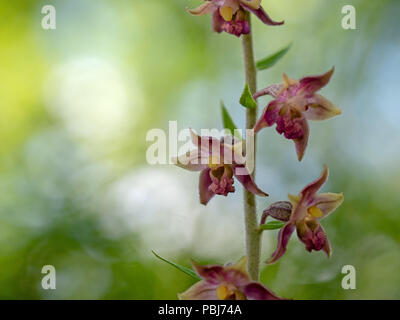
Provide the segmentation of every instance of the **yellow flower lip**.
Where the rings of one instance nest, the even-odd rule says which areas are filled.
[[[316,206],[311,206],[313,207],[308,208],[308,210],[307,210],[309,214],[316,218],[319,218],[323,216],[323,212]]]
[[[222,284],[217,287],[216,292],[217,298],[220,300],[226,300],[227,296],[228,298],[229,291],[227,286],[223,284]]]
[[[229,283],[222,283],[217,287],[216,291],[216,295],[219,300],[231,300],[233,296],[234,298],[235,296],[235,300],[245,300],[246,296],[239,290],[236,287]]]
[[[227,6],[224,6],[220,7],[219,11],[224,20],[228,22],[232,20],[233,16],[233,11],[231,7]]]
[[[212,169],[219,167],[221,165],[220,162],[219,158],[215,156],[211,155],[208,160],[208,166]]]

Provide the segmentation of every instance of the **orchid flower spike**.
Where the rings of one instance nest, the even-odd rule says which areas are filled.
[[[193,267],[195,271],[202,280],[198,282],[186,291],[178,295],[180,300],[284,300],[276,295],[269,289],[259,282],[251,281],[246,268],[247,258],[242,258],[239,262],[234,265],[228,265],[224,266],[218,265],[210,265],[202,266],[192,262]]]
[[[274,21],[270,18],[261,5],[261,0],[205,0],[205,2],[196,9],[188,10],[188,12],[194,15],[199,15],[212,14],[213,18],[213,22],[212,23],[214,31],[220,33],[224,31],[239,37],[243,34],[250,34],[250,26],[245,17],[245,12],[247,11],[255,14],[261,21],[267,25],[280,25],[284,23],[283,21],[279,22]]]
[[[273,96],[275,99],[271,101],[265,109],[262,115],[254,127],[256,133],[262,129],[276,124],[276,130],[287,138],[293,140],[295,144],[298,160],[301,161],[303,157],[308,143],[309,135],[309,128],[307,120],[324,120],[341,114],[341,110],[324,97],[316,93],[328,83],[335,69],[333,68],[325,74],[315,76],[311,76],[303,78],[299,81],[289,78],[283,73],[283,84],[270,86],[254,94],[255,99],[267,94]]]
[[[328,176],[328,168],[324,165],[324,170],[320,177],[306,186],[297,196],[289,195],[289,199],[292,205],[292,212],[286,223],[279,232],[278,237],[278,243],[277,248],[267,263],[274,263],[283,256],[286,251],[286,247],[295,228],[297,229],[297,234],[300,241],[304,243],[306,250],[310,252],[313,250],[317,251],[322,250],[330,257],[331,253],[331,249],[329,241],[320,221],[340,206],[344,198],[342,193],[325,193],[317,194],[318,190],[322,187],[327,180]],[[270,215],[274,216],[271,210]]]
[[[234,176],[246,189],[254,194],[264,197],[269,195],[258,188],[245,165],[246,161],[242,154],[242,141],[238,142],[231,136],[227,136],[220,140],[212,137],[207,136],[201,137],[191,130],[191,136],[193,144],[198,148],[172,160],[177,166],[192,171],[200,171],[199,191],[201,204],[206,205],[215,194],[226,196],[230,193],[235,192],[234,181]]]

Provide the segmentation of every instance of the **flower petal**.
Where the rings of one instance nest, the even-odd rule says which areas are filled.
[[[325,244],[322,249],[326,254],[329,259],[332,253],[331,247],[330,244],[329,240],[327,237]]]
[[[244,150],[246,146],[245,141],[246,140],[238,141],[240,142],[235,142],[235,138],[225,139],[228,137],[225,137],[224,142],[221,147],[221,151],[223,155],[224,163],[225,164],[245,164],[246,162],[246,157],[243,156]]]
[[[201,15],[203,15],[214,12],[218,7],[211,1],[207,1],[198,7],[194,9],[189,9],[187,10],[190,14],[198,16]]]
[[[275,123],[279,116],[278,111],[279,113],[279,109],[275,100],[274,100],[269,103],[269,105],[264,109],[263,113],[259,119],[254,127],[254,129],[255,133],[259,132],[263,128],[271,126]]]
[[[277,22],[271,19],[267,13],[265,11],[261,5],[258,9],[255,9],[248,5],[241,2],[241,6],[246,10],[251,12],[257,16],[264,24],[269,25],[280,25],[284,24],[284,21]]]
[[[250,283],[244,287],[244,292],[246,296],[249,300],[286,300],[284,299],[279,297],[274,293],[270,290],[260,283],[256,282],[252,282]]]
[[[307,110],[303,114],[307,119],[312,120],[323,120],[328,119],[341,114],[341,109],[332,104],[329,100],[322,96],[317,94],[313,94],[308,100],[309,104]]]
[[[292,234],[295,228],[295,225],[291,222],[290,221],[279,231],[278,238],[278,243],[277,248],[270,258],[266,263],[269,264],[274,263],[282,257],[286,251],[286,248]]]
[[[301,195],[296,197],[289,195],[289,199],[290,199],[292,204],[293,204],[294,209],[292,215],[291,215],[289,220],[293,223],[298,224],[299,222],[304,220],[307,215],[307,208],[305,204],[305,203],[307,199]]]
[[[192,264],[193,268],[198,275],[204,280],[215,285],[220,284],[223,279],[223,275],[224,267],[220,265],[207,265],[203,266],[198,264],[194,261],[192,261]]]
[[[201,150],[202,154],[207,154],[212,155],[219,158],[221,156],[223,147],[218,139],[210,136],[200,136],[195,132],[191,129],[190,130],[192,143],[199,149]]]
[[[221,33],[223,30],[223,28],[225,21],[221,15],[220,16],[219,10],[215,10],[212,17],[212,25],[214,32]]]
[[[200,172],[199,186],[200,202],[200,203],[204,205],[206,205],[215,194],[208,187],[212,184],[212,180],[210,176],[210,168],[207,168]]]
[[[247,270],[247,259],[248,258],[244,257],[243,258],[239,260],[236,264],[226,266],[224,272],[224,280],[229,283],[233,284],[237,287],[240,287],[245,285],[250,281],[250,277]]]
[[[181,300],[218,300],[216,294],[216,288],[217,286],[209,282],[203,280],[194,284],[194,285],[184,292],[180,294],[178,294],[178,298]]]
[[[302,197],[308,204],[312,204],[312,202],[316,196],[316,194],[318,191],[324,184],[327,181],[329,173],[328,168],[325,164],[324,167],[322,174],[315,180],[306,186],[301,192]]]
[[[325,217],[335,210],[335,209],[341,205],[344,199],[343,193],[338,194],[336,193],[322,193],[317,195],[316,195],[313,202],[310,206],[315,206],[319,208],[322,212],[323,216],[321,218]]]
[[[243,170],[247,170],[244,165],[234,165],[233,170],[235,176],[242,185],[249,191],[254,194],[259,196],[266,197],[269,195],[260,189],[259,189],[252,178],[250,174],[244,175],[237,175],[236,172],[237,169]]]
[[[172,160],[177,166],[190,171],[199,171],[204,169],[208,166],[207,165],[208,158],[204,158],[198,150],[193,150],[177,157],[173,157]]]
[[[293,139],[295,146],[298,159],[300,161],[302,160],[307,146],[308,145],[309,135],[309,126],[307,120],[304,118],[301,123],[302,127],[303,136],[302,137],[297,139]]]
[[[305,77],[300,80],[300,87],[306,94],[310,94],[314,93],[319,90],[323,87],[329,82],[331,77],[334,72],[334,66],[331,70],[321,75],[311,76]]]
[[[225,271],[224,272],[224,282],[232,284],[237,287],[241,287],[247,284],[250,280],[250,278],[248,274],[238,270],[234,269],[231,267],[226,267]]]

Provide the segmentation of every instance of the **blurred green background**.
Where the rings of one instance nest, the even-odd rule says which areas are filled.
[[[241,187],[227,198],[215,197],[206,208],[198,203],[197,175],[169,165],[152,167],[146,163],[146,133],[153,128],[168,129],[168,120],[177,120],[179,129],[221,128],[219,101],[223,99],[238,126],[244,126],[244,109],[237,103],[244,83],[240,40],[227,34],[218,35],[211,32],[210,17],[191,17],[184,8],[198,6],[201,0],[78,0],[58,1],[0,1],[0,17],[0,299],[174,299],[194,282],[191,278],[156,259],[151,253],[152,249],[168,259],[190,266],[190,257],[202,263],[223,263],[236,260],[244,254],[243,216]],[[343,110],[342,116],[328,121],[311,123],[311,138],[303,163],[297,162],[293,145],[272,129],[261,131],[258,142],[257,177],[258,185],[272,196],[258,200],[259,213],[272,202],[286,199],[287,193],[298,193],[304,185],[318,176],[324,163],[330,168],[330,180],[323,190],[344,193],[346,202],[323,222],[333,248],[333,256],[329,259],[321,252],[307,253],[295,236],[290,243],[287,255],[274,266],[263,266],[262,281],[279,295],[296,299],[400,299],[400,164],[399,90],[400,48],[399,28],[400,0],[264,0],[263,5],[274,19],[287,21],[283,27],[267,27],[253,19],[256,57],[262,58],[293,42],[291,50],[274,68],[259,73],[259,88],[281,81],[282,71],[294,78],[326,72],[335,64],[336,70],[331,83],[321,92]],[[52,3],[57,9],[57,30],[42,30],[41,7]],[[57,290],[42,290],[41,267],[50,264],[57,269]],[[357,30],[343,30],[341,8],[347,4],[353,4],[357,11]],[[357,269],[357,290],[343,290],[341,268],[349,263]],[[276,247],[277,231],[264,234],[262,254],[266,259]]]

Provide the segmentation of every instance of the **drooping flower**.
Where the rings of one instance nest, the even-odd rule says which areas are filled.
[[[328,83],[335,69],[333,68],[325,74],[315,76],[311,76],[303,78],[299,81],[289,78],[283,73],[283,84],[270,86],[254,94],[255,99],[261,96],[269,94],[275,98],[267,106],[253,129],[257,132],[264,128],[276,124],[276,130],[287,138],[294,141],[298,158],[300,162],[304,155],[309,136],[309,128],[307,120],[324,120],[335,116],[341,114],[341,110],[324,97],[316,93]]]
[[[264,23],[268,25],[280,25],[285,22],[275,22],[270,18],[261,5],[261,0],[205,0],[205,2],[196,9],[188,10],[192,15],[199,15],[212,14],[212,23],[214,31],[220,33],[224,31],[239,37],[243,34],[247,34],[250,33],[250,26],[245,17],[245,11],[253,13]]]
[[[322,187],[327,180],[328,176],[328,169],[325,165],[323,172],[319,178],[312,182],[303,189],[298,196],[289,195],[289,199],[292,205],[292,212],[287,222],[278,233],[278,243],[277,248],[267,263],[274,263],[286,252],[286,248],[290,238],[296,227],[299,240],[304,243],[306,250],[310,252],[313,250],[317,251],[322,250],[330,257],[331,253],[330,243],[324,230],[319,221],[324,218],[336,209],[342,203],[344,198],[342,193],[325,193],[317,194],[318,190]]]
[[[247,169],[245,165],[246,161],[242,154],[241,142],[236,142],[232,136],[228,136],[221,140],[208,136],[201,137],[191,130],[192,143],[198,148],[174,159],[174,163],[180,167],[192,171],[200,171],[199,190],[201,204],[206,205],[215,194],[226,196],[230,193],[235,192],[234,181],[234,176],[249,191],[257,195],[265,197],[269,195],[258,188]]]
[[[192,261],[192,264],[195,271],[202,280],[198,282],[186,291],[178,295],[180,300],[279,300],[283,299],[275,295],[274,293],[259,282],[251,281],[246,268],[246,258],[242,258],[239,262],[234,265],[228,265],[224,266],[218,265],[211,265],[201,266]]]

